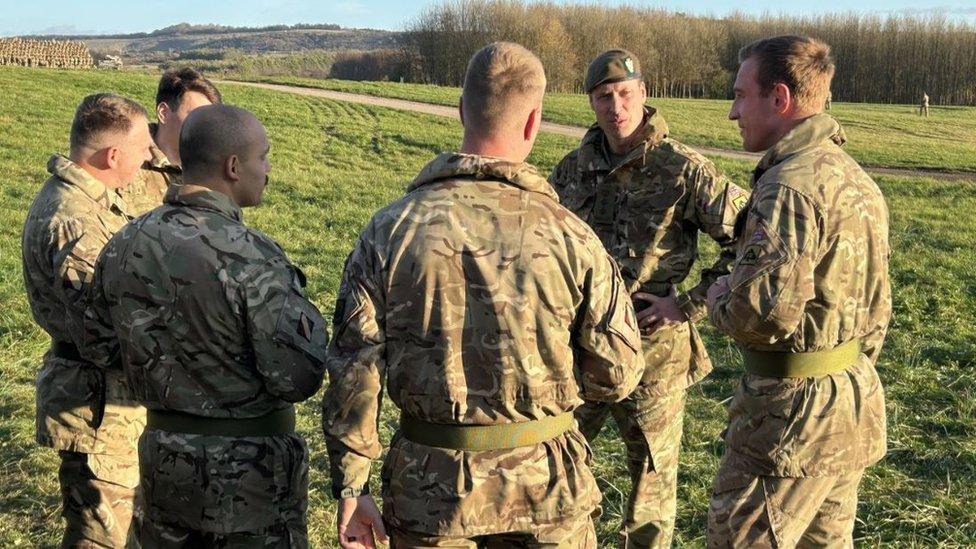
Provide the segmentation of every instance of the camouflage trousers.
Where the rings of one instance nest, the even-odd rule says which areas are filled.
[[[639,390],[619,404],[586,403],[575,411],[582,432],[591,441],[596,437],[609,415],[613,415],[626,448],[628,472],[632,483],[621,531],[622,547],[629,548],[669,547],[672,539],[676,513],[677,475],[686,393],[684,388],[661,396],[643,396]]]
[[[308,546],[306,521],[308,478],[308,451],[304,440],[299,434],[261,437],[229,437],[175,433],[148,428],[141,437],[139,447],[141,480],[146,504],[145,520],[139,531],[138,540],[146,548],[193,547],[256,548],[303,548]]]
[[[587,515],[576,520],[528,533],[517,532],[470,537],[436,536],[408,531],[392,526],[387,527],[391,549],[457,548],[462,549],[505,549],[509,548],[530,549],[540,548],[563,549],[595,549],[597,545],[594,526],[591,517]]]
[[[61,547],[66,548],[125,548],[131,525],[137,512],[136,493],[138,461],[136,456],[117,456],[81,453],[61,450],[59,454],[61,459],[59,474],[63,505],[63,514],[66,524]]]
[[[791,478],[787,477],[756,476],[730,469],[723,461],[713,487],[708,516],[707,545],[712,548],[743,547],[776,548],[811,547],[853,548],[853,531],[856,513],[858,488],[864,470],[835,476]]]

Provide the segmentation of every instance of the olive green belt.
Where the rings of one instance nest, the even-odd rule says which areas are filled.
[[[454,425],[430,423],[407,415],[401,415],[400,428],[402,436],[412,442],[428,446],[467,451],[482,451],[508,449],[524,446],[531,446],[556,437],[572,429],[575,424],[572,412],[567,412],[559,415],[531,421],[490,425]]]
[[[832,349],[820,351],[795,353],[783,352],[767,352],[742,349],[745,370],[753,374],[770,377],[811,377],[827,375],[843,371],[857,362],[861,351],[860,340],[851,340]]]
[[[251,418],[216,418],[200,416],[180,412],[161,410],[147,410],[147,428],[187,434],[241,437],[260,437],[293,434],[295,429],[295,410],[293,405],[283,409],[271,412],[262,416]]]

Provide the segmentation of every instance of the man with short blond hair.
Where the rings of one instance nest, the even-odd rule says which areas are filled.
[[[405,196],[377,212],[364,229],[345,265],[334,316],[335,334],[327,356],[331,382],[323,402],[323,421],[331,468],[333,496],[339,499],[338,536],[343,548],[373,547],[374,540],[386,538],[381,517],[368,491],[370,462],[381,455],[377,424],[383,385],[401,413],[399,429],[387,454],[382,473],[383,514],[393,547],[531,547],[596,548],[591,515],[601,498],[589,465],[589,449],[571,414],[583,400],[616,401],[633,391],[642,367],[635,316],[617,269],[592,231],[561,205],[545,179],[526,160],[539,130],[545,79],[540,61],[521,45],[502,42],[483,47],[470,61],[460,108],[464,134],[459,152],[439,154],[409,186]]]
[[[742,349],[744,374],[730,404],[724,452],[712,489],[706,538],[710,547],[852,546],[858,487],[865,469],[885,456],[886,424],[883,391],[875,368],[891,315],[891,292],[888,277],[888,211],[880,189],[841,147],[846,139],[840,125],[822,110],[834,69],[828,46],[818,40],[797,36],[782,36],[761,40],[742,49],[729,118],[738,122],[746,151],[766,151],[753,174],[753,191],[741,229],[733,271],[708,289],[708,312],[714,326],[734,339]]]
[[[671,543],[677,506],[678,461],[687,389],[710,372],[711,364],[694,322],[704,317],[705,290],[720,276],[727,274],[734,254],[734,224],[748,194],[721,174],[707,158],[669,136],[668,124],[657,110],[646,105],[646,88],[641,76],[639,60],[627,50],[613,49],[598,55],[588,67],[585,86],[596,119],[577,149],[567,155],[549,177],[563,204],[589,224],[619,265],[629,296],[633,299],[641,328],[645,368],[639,388],[620,403],[588,402],[575,410],[582,432],[592,441],[612,414],[626,446],[631,488],[620,533],[625,548],[669,547]],[[676,288],[689,275],[698,256],[698,237],[702,232],[721,247],[716,262],[702,270],[700,282],[679,295]]]
[[[98,255],[110,237],[133,217],[117,193],[134,179],[143,162],[149,158],[150,139],[145,111],[138,103],[118,95],[103,93],[86,96],[76,110],[70,133],[70,156],[53,155],[47,163],[51,176],[40,189],[27,214],[22,241],[23,271],[31,310],[35,320],[53,339],[37,378],[37,443],[57,449],[62,460],[59,473],[66,526],[62,542],[63,547],[124,547],[134,510],[134,491],[139,482],[136,443],[145,423],[145,411],[131,401],[124,377],[118,371],[106,371],[83,358],[84,296],[90,284]]]

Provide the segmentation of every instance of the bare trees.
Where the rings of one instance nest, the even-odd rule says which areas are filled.
[[[546,67],[551,90],[579,92],[587,62],[601,51],[613,47],[624,47],[634,52],[641,60],[649,92],[656,96],[728,97],[739,48],[760,37],[789,33],[814,35],[831,44],[838,66],[833,92],[834,100],[915,103],[925,90],[936,104],[976,104],[976,27],[937,16],[924,18],[846,14],[811,17],[754,17],[738,14],[721,19],[692,16],[651,8],[623,7],[613,8],[589,4],[528,3],[520,0],[451,0],[425,9],[409,27],[408,46],[420,56],[421,80],[435,84],[460,85],[468,58],[482,45],[497,40],[515,40],[538,53]]]

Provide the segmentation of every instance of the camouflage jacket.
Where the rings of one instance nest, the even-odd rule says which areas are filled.
[[[613,165],[604,132],[596,123],[587,132],[578,148],[569,153],[557,166],[549,178],[562,204],[586,221],[595,231],[618,264],[630,294],[640,291],[663,296],[687,277],[698,254],[698,234],[703,231],[721,247],[716,263],[702,269],[700,282],[676,299],[692,323],[704,316],[706,289],[719,277],[728,273],[735,255],[734,223],[749,195],[721,174],[710,161],[690,148],[668,137],[668,127],[663,117],[652,108],[646,108],[642,143],[630,151],[620,163]],[[671,371],[650,371],[667,367],[663,360],[653,360],[650,348],[646,359],[649,377],[644,384],[654,386],[657,392],[686,388],[706,375],[712,368],[695,329],[691,325],[692,337],[701,352],[692,352],[689,360],[672,362],[678,368]],[[645,347],[649,347],[652,339],[645,339]],[[645,304],[636,302],[638,309]]]
[[[875,367],[891,315],[891,294],[888,276],[888,210],[878,186],[840,147],[844,139],[841,128],[831,116],[819,113],[798,125],[764,155],[754,174],[753,191],[743,223],[736,260],[729,280],[729,291],[718,298],[709,315],[714,324],[746,348],[761,351],[811,352],[830,349],[857,338],[862,342],[862,358],[844,372],[815,378],[770,378],[746,373],[731,406],[726,458],[735,467],[778,476],[817,476],[843,473],[862,468],[884,456],[886,441],[884,398]]]
[[[327,335],[325,321],[304,293],[305,275],[288,261],[282,249],[268,236],[243,224],[241,210],[226,196],[202,187],[178,185],[168,191],[163,205],[129,224],[110,241],[99,260],[87,313],[86,344],[95,357],[105,362],[121,359],[135,398],[150,409],[168,410],[209,417],[257,417],[310,397],[322,382]]]
[[[535,420],[573,410],[585,399],[618,401],[634,389],[642,367],[635,316],[616,267],[590,228],[561,205],[545,179],[530,165],[476,156],[444,153],[427,165],[400,199],[376,213],[365,228],[348,259],[340,287],[328,360],[331,383],[322,405],[335,495],[357,493],[367,485],[369,461],[381,455],[377,424],[384,378],[391,398],[403,413],[432,423],[485,425]],[[535,446],[480,452],[464,452],[419,445],[398,437],[386,458],[384,469],[384,515],[391,521],[411,531],[464,536],[525,529],[577,517],[592,510],[601,499],[588,465],[588,447],[579,432],[575,430]]]
[[[173,185],[180,184],[182,180],[182,171],[180,167],[171,163],[161,149],[154,144],[150,148],[152,158],[146,162],[138,173],[137,178],[125,188],[118,191],[120,195],[127,205],[129,210],[134,216],[138,216],[159,206],[163,203],[163,198],[168,188]],[[158,125],[153,122],[150,126],[150,133],[155,137]]]
[[[52,175],[43,185],[28,211],[24,227],[22,246],[23,272],[29,301],[34,319],[52,338],[52,349],[45,354],[43,365],[38,375],[36,390],[38,443],[59,449],[86,453],[125,454],[135,452],[135,444],[145,422],[144,411],[128,398],[124,380],[118,372],[107,372],[73,355],[78,352],[55,352],[56,343],[83,348],[84,295],[91,282],[97,257],[112,234],[132,218],[117,194],[64,156],[53,155],[46,168]]]

